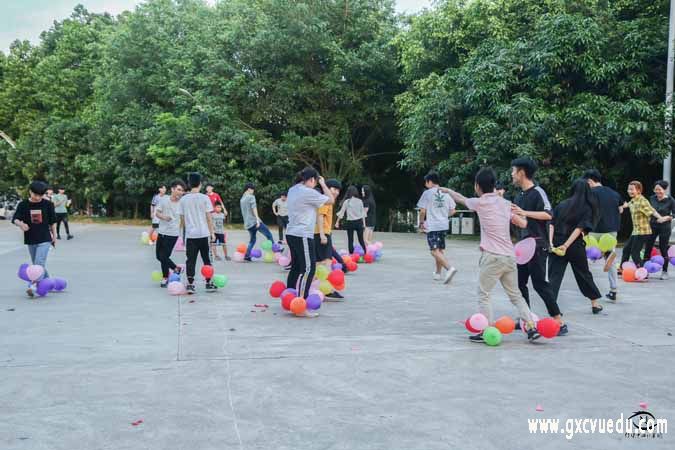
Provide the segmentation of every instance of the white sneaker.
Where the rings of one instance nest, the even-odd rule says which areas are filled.
[[[458,270],[453,267],[451,267],[447,272],[444,280],[444,284],[449,284],[454,276],[457,272],[457,271]]]
[[[669,278],[669,277],[667,272],[662,272],[661,277],[660,275],[660,280],[668,280]]]
[[[438,281],[441,280],[441,274],[439,273],[434,272],[433,275],[433,279],[434,281]]]

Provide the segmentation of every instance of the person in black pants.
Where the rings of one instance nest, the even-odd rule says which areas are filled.
[[[596,197],[594,197],[586,180],[580,179],[573,183],[570,196],[556,207],[553,212],[553,221],[550,226],[550,238],[552,253],[548,270],[550,283],[557,299],[567,265],[571,265],[576,282],[583,295],[591,301],[593,314],[598,314],[603,308],[598,302],[601,294],[594,281],[589,268],[583,236],[591,231],[599,219],[599,210]]]
[[[668,182],[664,180],[660,180],[655,183],[654,190],[654,195],[650,197],[650,203],[655,210],[663,217],[663,221],[659,223],[656,218],[652,216],[650,223],[652,229],[652,233],[647,239],[644,257],[646,263],[649,259],[657,238],[659,239],[659,248],[661,255],[665,260],[660,278],[664,280],[668,279],[668,270],[669,260],[668,255],[669,243],[672,231],[672,221],[675,214],[675,199],[666,194],[669,186]]]
[[[185,184],[180,180],[175,180],[170,185],[171,192],[170,196],[165,195],[159,201],[154,210],[156,218],[159,219],[158,236],[156,243],[156,258],[160,262],[163,278],[160,286],[165,288],[168,284],[169,269],[180,275],[181,271],[171,259],[172,253],[180,232],[180,218],[178,211],[180,199],[184,193],[185,189]]]
[[[527,227],[519,230],[519,241],[532,236],[536,241],[537,245],[533,258],[526,264],[518,266],[518,286],[529,307],[529,290],[527,286],[528,280],[531,278],[535,290],[543,300],[550,316],[561,324],[559,335],[564,335],[568,333],[568,327],[564,322],[552,288],[546,278],[546,271],[548,255],[548,233],[547,224],[552,218],[552,209],[545,191],[533,182],[533,177],[537,167],[534,161],[528,158],[519,158],[512,161],[512,178],[513,184],[521,188],[521,192],[516,196],[515,203],[512,207],[512,212],[527,219]]]
[[[276,220],[278,228],[278,234],[279,238],[278,243],[282,245],[284,238],[284,231],[288,225],[287,193],[285,191],[273,202],[272,207],[273,214],[276,216]]]
[[[354,232],[356,232],[358,240],[365,253],[367,247],[365,242],[364,235],[366,216],[365,208],[363,202],[358,196],[358,189],[353,185],[348,187],[344,200],[340,209],[337,214],[338,218],[335,225],[336,230],[340,228],[340,222],[346,215],[346,219],[343,228],[347,231],[348,243],[348,247],[350,254],[354,254]]]

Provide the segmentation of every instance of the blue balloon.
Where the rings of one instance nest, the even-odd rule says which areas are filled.
[[[171,282],[177,281],[180,282],[181,280],[181,279],[180,275],[176,273],[173,273],[169,276],[168,281]]]

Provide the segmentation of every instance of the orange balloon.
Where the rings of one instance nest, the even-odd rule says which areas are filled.
[[[297,297],[292,300],[290,305],[290,309],[293,314],[299,315],[305,312],[306,310],[306,300],[301,297]]]
[[[247,248],[246,244],[239,244],[236,249],[237,252],[240,253],[245,254],[247,249]]]
[[[515,322],[510,316],[504,316],[500,318],[495,322],[495,327],[503,334],[509,334],[514,331],[515,327]]]
[[[635,273],[636,269],[630,268],[625,268],[622,273],[622,277],[625,282],[631,282],[635,281]]]
[[[157,232],[153,232],[150,236],[150,240],[152,241],[156,241],[158,237]]]
[[[352,258],[350,256],[346,255],[342,257],[343,260],[345,264],[347,264],[351,262],[352,262]]]

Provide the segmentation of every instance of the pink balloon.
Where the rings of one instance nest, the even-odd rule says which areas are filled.
[[[173,281],[168,284],[167,289],[169,294],[172,295],[180,295],[184,294],[186,291],[186,289],[182,282],[177,281]]]
[[[181,237],[179,237],[175,244],[174,249],[176,251],[185,251],[185,246],[183,241]]]
[[[276,262],[280,261],[278,260],[283,256],[279,253],[274,253],[274,259]]]
[[[26,269],[26,273],[28,277],[31,281],[35,281],[39,279],[44,273],[44,269],[42,266],[38,265],[31,265]]]
[[[535,253],[536,247],[536,240],[533,238],[526,238],[517,243],[515,246],[516,261],[518,265],[523,265],[528,263],[533,257]]]
[[[667,253],[669,258],[675,258],[675,245],[674,245],[670,247]]]
[[[377,250],[381,250],[383,247],[383,243],[379,241],[376,241],[378,242],[374,242],[376,243],[374,244]]]
[[[310,286],[310,291],[315,290],[319,290],[321,280],[316,279],[316,280],[313,281]]]
[[[643,266],[635,271],[635,276],[636,280],[641,281],[645,280],[648,276],[648,272]]]
[[[476,313],[469,318],[469,322],[472,328],[476,330],[481,331],[488,327],[489,323],[488,324],[488,320],[484,315],[480,313]]]
[[[625,261],[627,262],[622,263],[621,268],[624,269],[637,269],[637,267],[634,263],[630,261]]]
[[[277,261],[279,265],[283,267],[287,266],[290,262],[290,258],[286,256],[283,256],[279,257],[278,261]]]
[[[232,260],[236,262],[240,262],[244,261],[245,255],[239,252],[235,252],[232,257]]]
[[[521,317],[520,322],[521,330],[523,330],[523,332],[527,333],[526,327],[526,323]],[[540,319],[535,313],[531,312],[531,314],[532,318],[536,326],[536,324]]]

